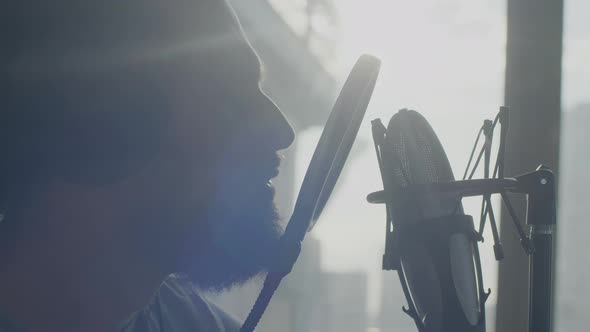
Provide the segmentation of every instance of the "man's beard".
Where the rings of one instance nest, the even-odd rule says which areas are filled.
[[[202,232],[194,242],[198,248],[198,253],[188,253],[182,260],[181,272],[185,275],[198,287],[203,289],[220,290],[238,285],[267,270],[277,250],[282,232],[278,222],[279,218],[274,202],[274,188],[268,184],[252,183],[247,176],[243,176],[237,181],[228,181],[218,192],[208,208],[206,222],[206,231]]]

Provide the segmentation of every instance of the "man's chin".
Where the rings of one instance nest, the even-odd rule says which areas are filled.
[[[240,218],[220,217],[212,222],[209,228],[209,237],[204,239],[205,245],[201,242],[199,253],[185,260],[180,269],[198,288],[212,290],[221,290],[242,284],[250,279],[267,271],[279,247],[279,242],[282,231],[278,225],[278,217],[274,207],[263,209],[249,215],[244,215]]]
[[[229,289],[233,287],[240,286],[255,277],[261,275],[266,272],[266,267],[261,265],[247,265],[235,262],[234,260],[227,257],[218,256],[218,260],[213,260],[214,257],[207,257],[203,259],[196,260],[201,267],[197,270],[192,268],[182,273],[197,287],[203,290],[214,291],[221,291]]]

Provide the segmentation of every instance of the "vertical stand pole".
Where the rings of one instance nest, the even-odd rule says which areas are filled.
[[[546,225],[531,225],[531,237],[536,250],[534,254],[530,257],[530,273],[529,277],[531,286],[529,300],[529,332],[551,332],[551,302],[552,294],[551,290],[552,284],[552,278],[551,274],[552,268],[553,238],[552,232],[553,232],[552,226]]]
[[[527,207],[527,222],[530,226],[531,237],[535,250],[529,259],[529,280],[530,284],[529,297],[529,332],[551,332],[552,283],[553,245],[553,234],[556,223],[555,194],[555,184],[553,172],[541,167],[536,171],[516,178],[527,187],[528,196]]]

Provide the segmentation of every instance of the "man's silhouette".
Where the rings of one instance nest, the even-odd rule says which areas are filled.
[[[220,310],[201,298],[197,289],[223,288],[263,271],[276,247],[279,236],[270,180],[277,175],[279,163],[277,152],[289,146],[295,137],[292,129],[277,107],[259,90],[260,61],[249,45],[231,8],[222,0],[6,0],[0,10],[0,155],[0,331],[235,331],[239,326]]]

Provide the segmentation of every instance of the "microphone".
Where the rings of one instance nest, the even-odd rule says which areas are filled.
[[[373,137],[384,190],[369,194],[366,199],[371,203],[386,205],[386,233],[383,269],[397,271],[408,306],[402,308],[415,322],[419,332],[485,332],[485,303],[491,291],[484,291],[478,242],[482,242],[485,223],[489,218],[494,242],[493,250],[497,260],[503,259],[504,253],[499,237],[491,201],[491,194],[500,194],[520,238],[522,246],[529,259],[529,332],[551,332],[552,291],[553,235],[556,222],[554,174],[547,168],[541,165],[534,171],[511,178],[504,178],[504,156],[509,118],[509,108],[502,107],[494,120],[485,120],[476,140],[462,180],[455,181],[448,159],[433,129],[418,112],[403,109],[393,116],[386,129],[378,118],[372,121]],[[464,196],[483,196],[481,209],[479,230],[475,231],[472,217],[464,214],[461,201]],[[527,195],[526,223],[531,229],[528,237],[525,232],[508,197],[509,192]],[[500,145],[494,168],[490,168],[494,129],[499,122],[501,127]],[[482,157],[484,158],[484,179],[472,179]],[[482,133],[486,137],[470,172],[471,164]]]
[[[386,245],[383,263],[384,270],[397,270],[409,308],[402,308],[415,322],[420,332],[457,331],[468,332],[485,331],[485,317],[484,304],[489,293],[484,293],[477,241],[479,237],[474,227],[472,218],[464,214],[460,194],[455,191],[425,190],[429,185],[455,181],[448,159],[433,129],[418,112],[404,109],[395,114],[385,129],[380,120],[374,120],[372,124],[374,141],[384,186],[381,199],[386,205]],[[374,201],[376,197],[370,195],[369,200]],[[413,190],[421,186],[423,190]]]

